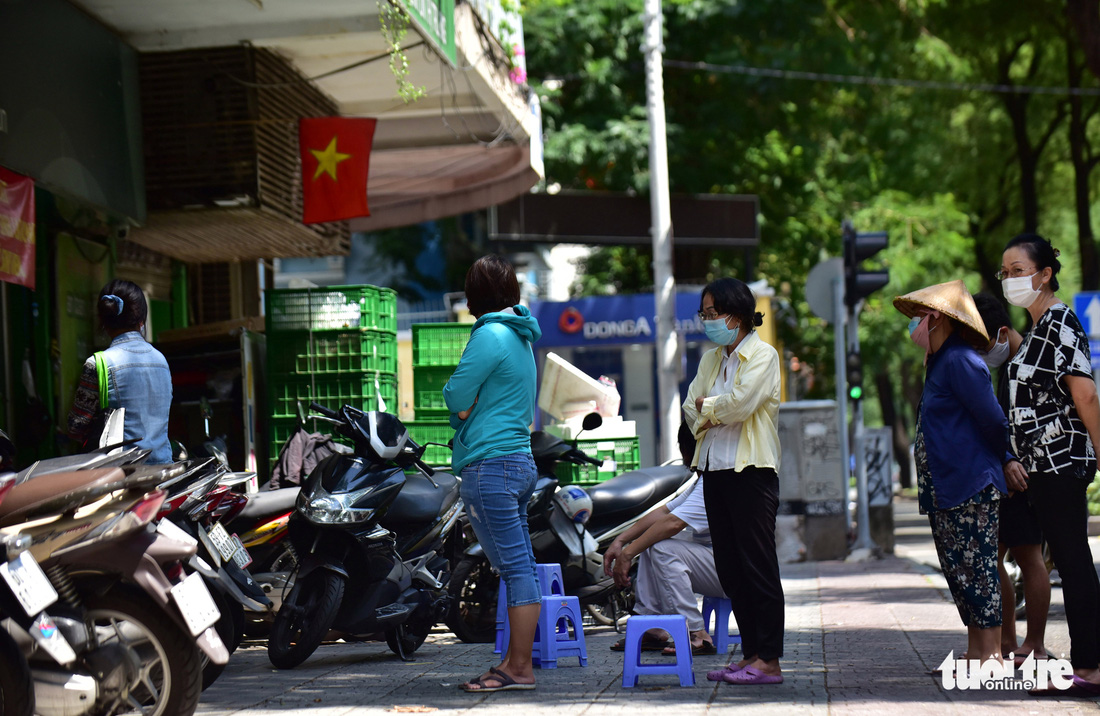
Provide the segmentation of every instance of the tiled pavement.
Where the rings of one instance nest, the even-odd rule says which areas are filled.
[[[916,516],[912,502],[900,501],[897,505],[898,555],[860,563],[826,562],[783,565],[786,600],[785,682],[781,685],[750,687],[706,682],[704,673],[726,662],[716,656],[695,659],[696,687],[681,689],[675,676],[643,677],[637,689],[621,688],[622,655],[607,648],[619,636],[608,627],[586,629],[589,665],[581,669],[575,657],[562,660],[556,670],[537,670],[537,691],[466,695],[456,686],[494,663],[491,645],[464,645],[443,629],[436,631],[416,654],[417,661],[403,664],[381,642],[325,645],[297,670],[277,671],[269,665],[264,644],[241,646],[222,677],[203,697],[198,713],[256,716],[304,711],[321,716],[392,712],[463,711],[476,708],[479,713],[634,715],[641,709],[660,708],[663,716],[704,714],[736,707],[739,713],[826,714],[983,714],[1006,708],[1033,714],[1096,712],[1096,701],[1065,694],[1037,699],[1021,691],[948,691],[929,673],[953,648],[957,654],[966,648],[965,633],[941,576],[933,569],[935,554],[925,519]],[[1069,649],[1059,588],[1054,589],[1047,646],[1056,654]]]

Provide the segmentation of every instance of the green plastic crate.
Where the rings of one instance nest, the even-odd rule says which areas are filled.
[[[570,463],[557,463],[556,472],[559,482],[563,484],[594,484],[605,481],[626,472],[640,468],[640,450],[638,437],[631,438],[578,440],[569,442],[591,457],[604,460],[603,465],[599,467],[592,465],[574,465]]]
[[[283,331],[318,330],[361,328],[396,332],[397,297],[395,290],[366,285],[334,286],[319,288],[270,290],[265,293],[266,315],[266,330],[269,341],[272,334]]]
[[[413,367],[439,366],[454,366],[458,364],[470,336],[473,323],[429,323],[425,324],[412,324]]]
[[[426,442],[434,442],[446,445],[453,437],[455,431],[447,421],[437,421],[415,420],[413,421],[403,421],[413,441],[421,445]],[[448,448],[431,445],[427,447],[422,460],[430,466],[440,466],[450,468],[452,456],[452,451]]]
[[[442,391],[454,371],[454,366],[431,367],[423,366],[415,366],[413,370],[413,405],[415,413],[418,419],[432,419],[447,418],[450,412],[447,407],[443,397]]]
[[[348,330],[316,332],[304,331],[290,331],[271,334],[267,340],[267,366],[269,375],[303,375],[378,371],[396,374],[398,357],[396,333],[366,329],[350,329]]]
[[[269,396],[272,419],[297,417],[297,404],[300,400],[306,410],[310,402],[315,401],[327,408],[337,410],[346,404],[366,411],[382,409],[378,400],[380,394],[385,403],[385,409],[391,413],[397,410],[397,379],[394,374],[374,373],[340,374],[324,376],[269,377]]]

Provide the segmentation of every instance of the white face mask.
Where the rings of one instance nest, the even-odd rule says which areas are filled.
[[[1006,278],[1002,280],[1002,289],[1007,301],[1013,305],[1025,308],[1029,307],[1039,296],[1041,291],[1032,288],[1032,280],[1036,274],[1024,277]]]
[[[997,342],[992,349],[982,354],[982,356],[988,367],[991,369],[999,368],[1008,358],[1010,348],[1007,340],[1003,342]]]

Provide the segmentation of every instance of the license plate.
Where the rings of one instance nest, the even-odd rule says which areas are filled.
[[[195,546],[198,544],[197,540],[171,521],[167,519],[161,519],[157,526],[157,532],[171,539],[190,545]]]
[[[192,636],[197,636],[209,627],[215,624],[220,616],[220,611],[211,596],[201,576],[197,573],[193,573],[171,588],[171,593],[184,618]]]
[[[232,539],[236,548],[233,556],[233,560],[241,569],[245,569],[252,563],[252,559],[249,553],[241,541],[237,534],[233,534]]]
[[[224,562],[233,561],[239,567],[244,569],[253,561],[237,535],[230,535],[220,523],[215,523],[213,527],[209,529],[208,535]]]
[[[34,616],[58,600],[58,595],[40,567],[29,552],[22,552],[16,559],[0,565],[0,574],[9,586],[29,617]]]

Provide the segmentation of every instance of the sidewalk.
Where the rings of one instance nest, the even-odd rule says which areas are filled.
[[[946,691],[930,673],[952,649],[959,655],[966,647],[966,634],[941,576],[933,568],[936,559],[926,518],[918,516],[913,501],[899,501],[896,506],[898,555],[862,563],[826,562],[783,565],[783,579],[787,602],[783,685],[740,687],[705,681],[705,672],[727,663],[721,655],[695,659],[696,687],[680,688],[675,676],[644,677],[636,689],[621,688],[622,654],[608,650],[618,636],[610,627],[587,628],[588,668],[580,668],[575,658],[561,660],[556,670],[536,670],[537,691],[471,695],[456,687],[495,663],[491,645],[464,645],[446,631],[437,630],[417,653],[415,662],[401,663],[381,642],[324,645],[302,667],[289,671],[275,671],[267,661],[265,644],[243,645],[231,659],[223,677],[204,694],[198,713],[255,716],[303,711],[326,716],[396,712],[464,711],[534,714],[631,714],[643,708],[660,708],[663,716],[703,714],[735,706],[744,714],[877,714],[902,710],[907,714],[977,714],[1005,708],[1043,714],[1094,712],[1096,701],[1067,695],[1037,698],[1021,691]],[[1053,655],[1069,651],[1060,588],[1054,588],[1047,645]]]

